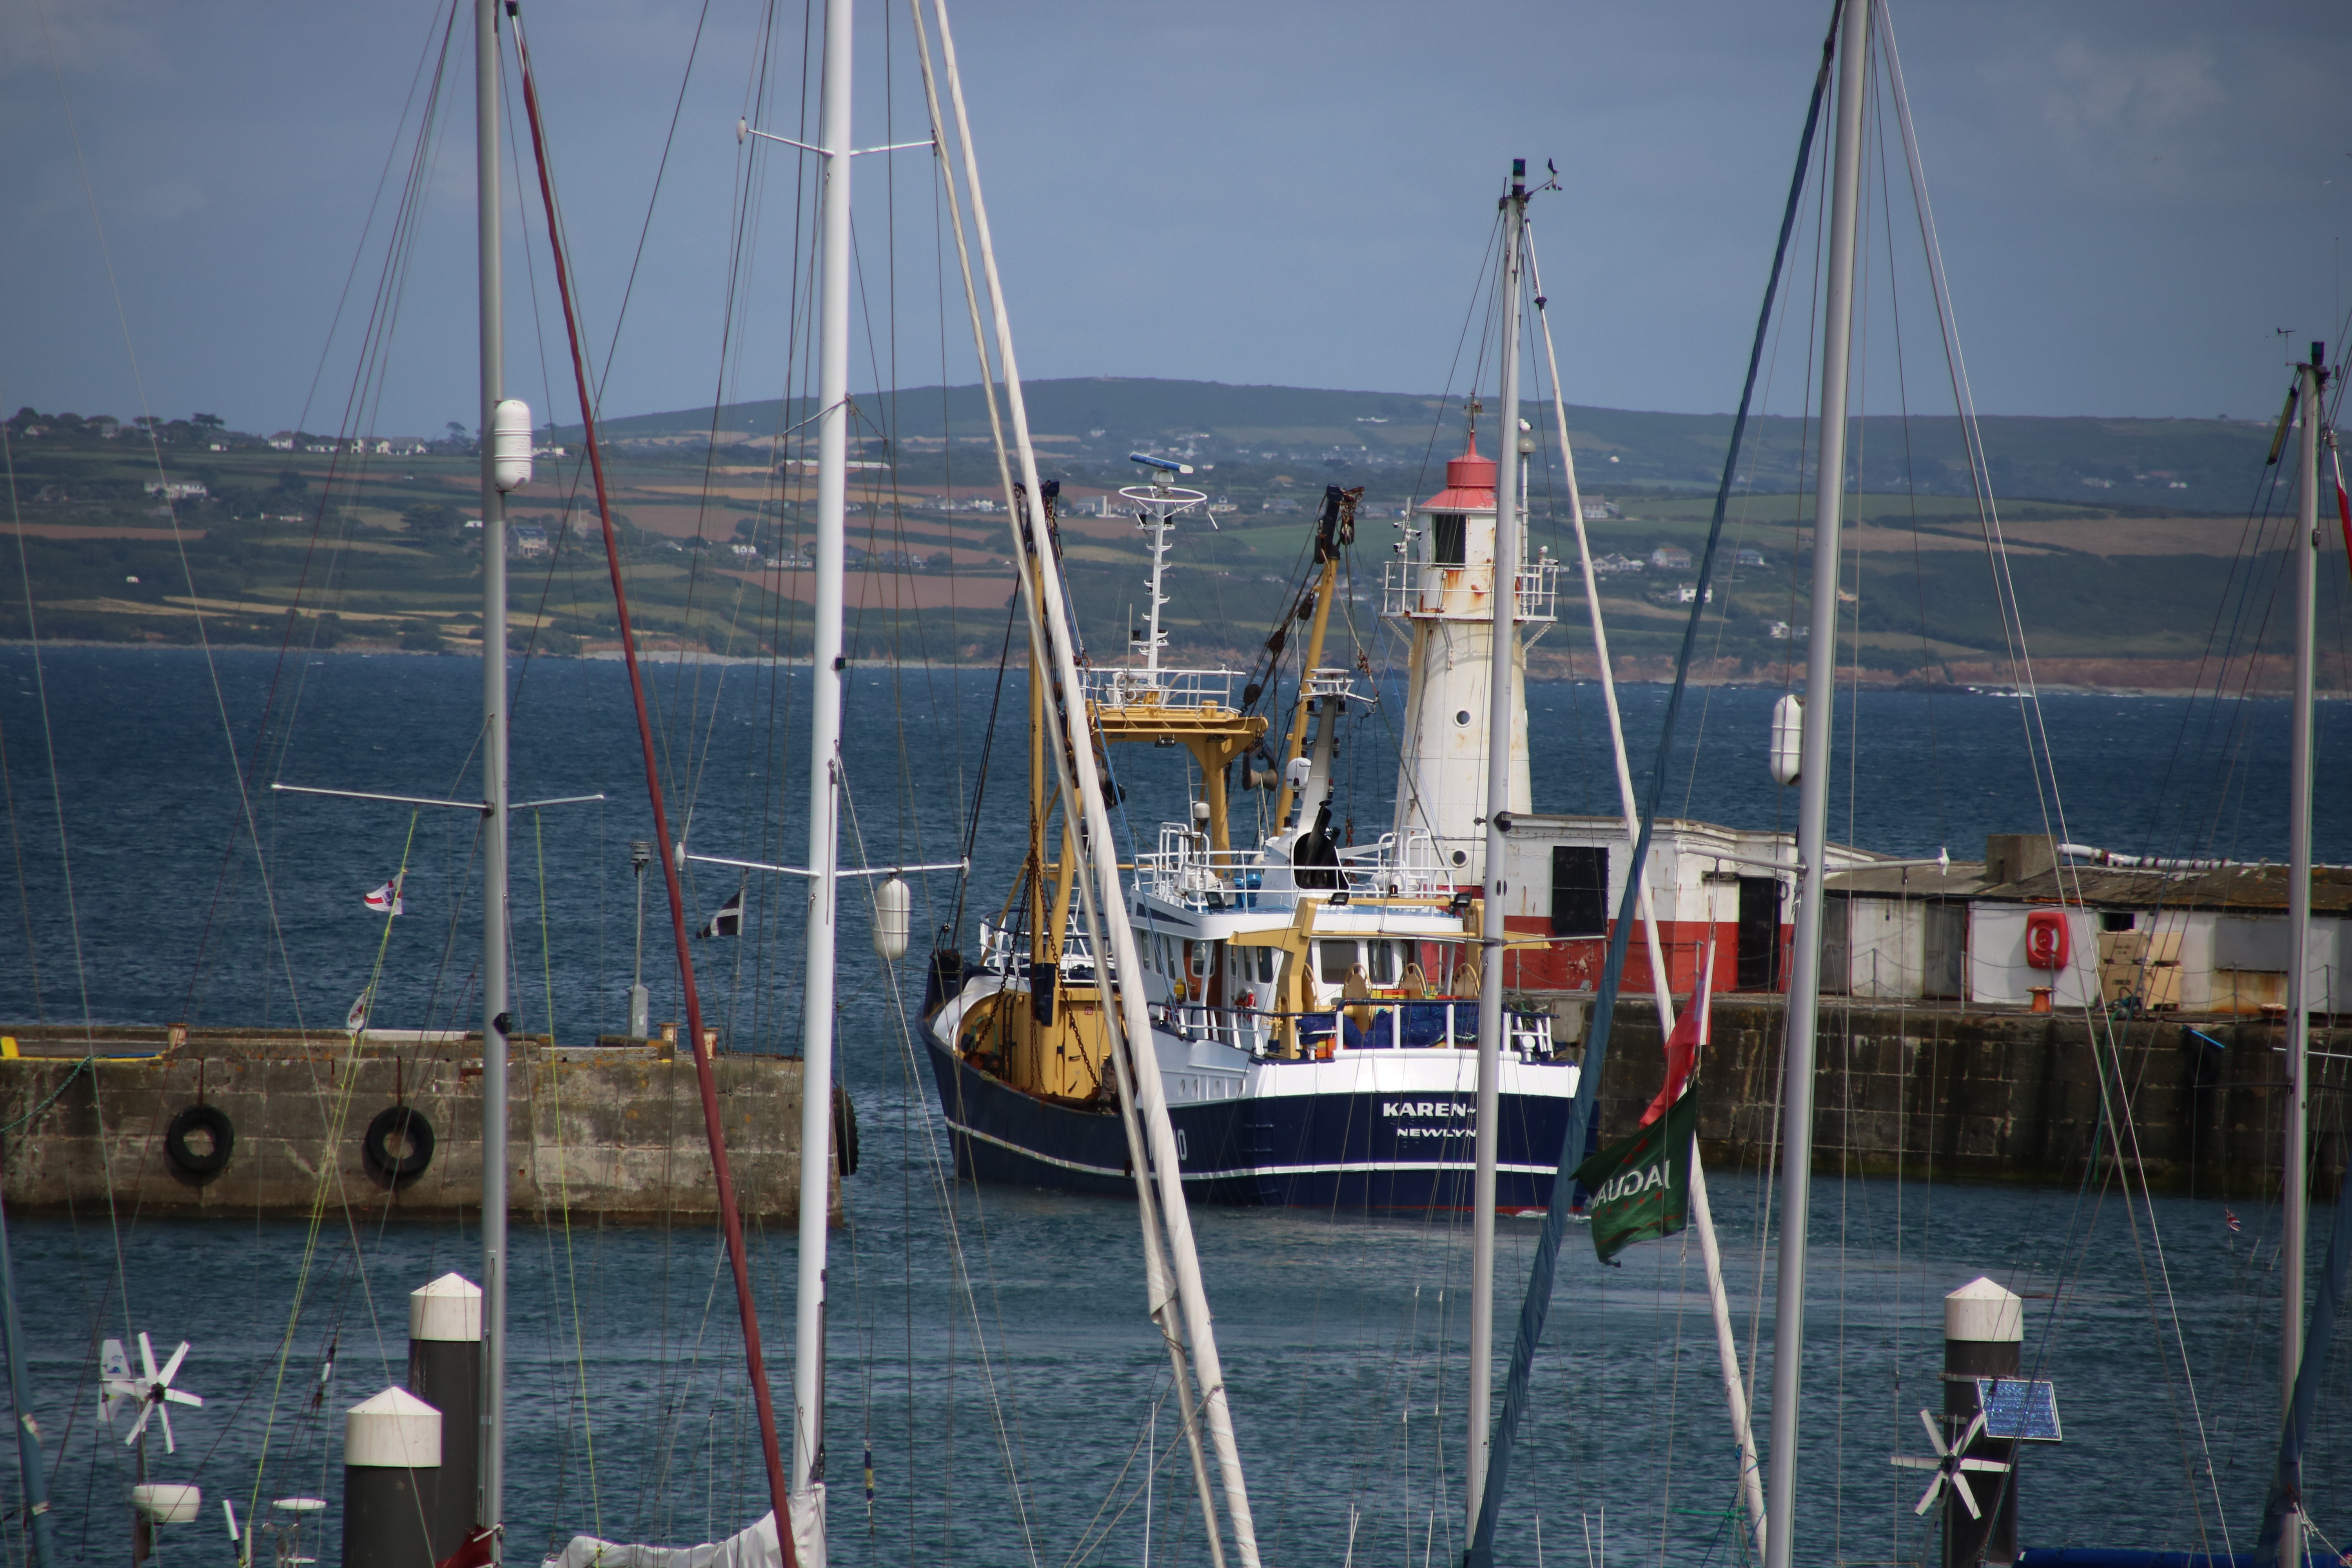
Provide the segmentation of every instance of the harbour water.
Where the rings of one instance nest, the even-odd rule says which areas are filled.
[[[327,656],[278,668],[272,654],[104,649],[0,650],[12,847],[0,1018],[335,1026],[373,977],[381,1026],[461,1027],[472,1021],[472,814],[268,795],[269,781],[463,799],[477,723],[479,666],[454,658]],[[836,1562],[995,1563],[1204,1562],[1128,1205],[949,1183],[937,1119],[849,895],[839,1049],[864,1142],[833,1256],[827,1442]],[[1817,1180],[1799,1560],[1811,1563],[1924,1562],[1936,1548],[1912,1507],[1922,1480],[1886,1456],[1927,1451],[1916,1411],[1940,1403],[1940,1295],[1984,1272],[2028,1297],[2028,1363],[2056,1380],[2065,1442],[2029,1453],[2021,1482],[2024,1542],[2248,1546],[2277,1431],[2275,1210],[2129,1195],[2116,1183],[2055,1192],[1823,1178]],[[122,1560],[133,1451],[94,1429],[96,1340],[139,1331],[194,1344],[180,1381],[208,1402],[175,1414],[177,1454],[149,1442],[149,1474],[205,1486],[205,1514],[163,1534],[165,1563],[228,1563],[217,1501],[337,1495],[341,1410],[399,1376],[406,1291],[447,1268],[478,1269],[469,1227],[389,1225],[356,1198],[319,1223],[158,1224],[126,1210],[16,1223],[12,1234],[60,1543],[77,1563]],[[1459,1555],[1468,1233],[1461,1218],[1204,1211],[1195,1215],[1267,1562],[1398,1564]],[[575,1531],[677,1542],[730,1533],[765,1508],[731,1306],[709,1230],[553,1225],[516,1231],[509,1556],[518,1562]],[[1572,1234],[1514,1479],[1503,1561],[1593,1562],[1613,1563],[1738,1561],[1736,1476],[1695,1247],[1652,1243],[1603,1269]],[[626,845],[646,823],[622,672],[610,663],[532,661],[516,703],[516,798],[607,794],[518,822],[512,915],[522,1026],[578,1038],[618,1026],[635,929]],[[2043,705],[2071,838],[2122,849],[2282,856],[2284,708],[2068,695]],[[2043,819],[2014,701],[1870,692],[1856,704],[1832,831],[1872,848],[1972,858],[1985,832],[2034,829]],[[805,675],[714,664],[661,668],[662,725],[694,851],[788,865],[801,859]],[[989,721],[994,672],[858,667],[848,726],[852,860],[952,860]],[[696,944],[708,1007],[734,1049],[796,1049],[799,882],[752,875],[744,937]],[[1668,809],[1759,827],[1791,815],[1760,761],[1769,690],[1695,692]],[[1538,809],[1608,811],[1613,796],[1596,691],[1562,684],[1531,691]],[[1772,1277],[1759,1262],[1768,1190],[1757,1173],[1712,1182],[1741,1345],[1769,1388]],[[990,914],[1018,855],[1024,697],[1008,685],[961,933]],[[2352,1350],[2337,1349],[2309,1472],[2320,1527],[2352,1545]],[[1341,752],[1360,838],[1383,826],[1390,748],[1377,713]],[[753,1241],[772,1366],[788,1376],[794,1244],[780,1233]],[[1176,758],[1116,757],[1139,837],[1184,800]],[[677,1016],[659,880],[647,889],[646,964],[658,1017]],[[1534,1226],[1504,1228],[1502,1345]],[[406,858],[407,914],[387,926],[360,901]],[[2352,735],[2322,709],[2323,779],[2352,764]],[[2352,859],[2352,820],[2323,806],[2318,857]],[[698,919],[738,887],[738,872],[693,868]],[[917,931],[950,921],[953,888],[918,884]],[[1664,694],[1627,691],[1638,758]]]

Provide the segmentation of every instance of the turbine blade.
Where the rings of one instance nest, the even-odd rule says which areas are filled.
[[[2009,1462],[1987,1458],[1967,1458],[1960,1460],[1958,1468],[1964,1470],[1985,1472],[2006,1472],[2011,1468]]]
[[[125,1446],[135,1445],[148,1423],[151,1415],[157,1406],[142,1402],[140,1413],[125,1438]]]
[[[1982,1514],[1971,1489],[1963,1476],[1957,1471],[1952,1471],[1948,1478],[1955,1494],[1966,1508],[1972,1520],[1981,1520]]]
[[[137,1336],[146,1382],[151,1384],[160,1379],[157,1365],[152,1354],[152,1344],[148,1334],[142,1331]]]
[[[1986,1417],[1980,1410],[1975,1415],[1956,1446],[1956,1451],[1964,1451],[1970,1447],[1978,1437],[1983,1434],[1987,1425]]]
[[[1939,1466],[1937,1472],[1930,1480],[1915,1509],[1915,1514],[1924,1515],[1933,1507],[1944,1481],[1944,1477]]]
[[[1930,1458],[1903,1455],[1892,1455],[1889,1463],[1904,1468],[1920,1470],[1941,1470],[1943,1462]]]
[[[189,1342],[181,1342],[155,1380],[167,1384],[171,1383],[181,1367],[191,1347]]]
[[[1922,1424],[1927,1431],[1935,1452],[1939,1457],[1948,1457],[1950,1450],[1947,1446],[1946,1437],[1941,1423],[1929,1410],[1922,1409],[1919,1414]]]
[[[193,1406],[202,1406],[205,1402],[202,1396],[175,1388],[165,1388],[163,1396],[170,1402]]]
[[[159,1402],[151,1407],[155,1411],[163,1435],[167,1455],[175,1453],[175,1441],[166,1405]]]
[[[223,1509],[226,1517],[227,1533],[233,1544],[241,1539],[232,1500],[225,1497],[222,1500]]]

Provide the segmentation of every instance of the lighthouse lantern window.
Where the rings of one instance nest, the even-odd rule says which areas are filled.
[[[1458,566],[1465,563],[1465,520],[1462,513],[1437,513],[1433,515],[1433,563],[1441,566]]]

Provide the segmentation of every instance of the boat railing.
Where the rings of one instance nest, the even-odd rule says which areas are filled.
[[[1215,849],[1206,835],[1185,822],[1161,824],[1156,851],[1138,857],[1139,882],[1153,897],[1189,909],[1287,910],[1295,908],[1299,893],[1332,895],[1344,891],[1351,898],[1426,898],[1451,890],[1453,878],[1435,840],[1425,829],[1382,836],[1375,844],[1341,849],[1338,866],[1296,868],[1286,858],[1258,849]]]
[[[1385,834],[1372,845],[1340,850],[1341,868],[1350,895],[1421,898],[1451,889],[1452,879],[1434,837],[1425,829],[1412,829],[1402,836]]]
[[[1153,1022],[1182,1039],[1209,1041],[1261,1055],[1272,1048],[1283,1020],[1295,1020],[1303,1053],[1317,1057],[1331,1051],[1475,1047],[1480,1007],[1476,997],[1415,998],[1375,998],[1330,1009],[1297,1013],[1249,1007],[1220,1007],[1202,1003],[1170,1001],[1153,1006]],[[1549,1059],[1554,1051],[1550,1016],[1544,1013],[1506,1010],[1504,1049],[1529,1061]],[[1360,1027],[1349,1014],[1362,1006],[1373,1010],[1369,1027]]]
[[[1428,617],[1484,618],[1490,613],[1480,606],[1495,580],[1492,563],[1449,565],[1395,559],[1384,564],[1382,577],[1382,615],[1393,618]],[[1523,564],[1516,574],[1518,620],[1525,622],[1549,622],[1557,620],[1558,578],[1563,563],[1543,552],[1536,561]]]
[[[1122,712],[1141,710],[1236,710],[1233,693],[1240,673],[1227,669],[1146,668],[1123,666],[1088,668],[1081,671],[1087,700],[1099,710]]]

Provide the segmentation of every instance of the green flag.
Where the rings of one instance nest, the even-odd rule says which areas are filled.
[[[1573,1174],[1591,1195],[1589,1208],[1592,1237],[1599,1258],[1605,1263],[1630,1243],[1671,1236],[1682,1230],[1687,1221],[1690,1159],[1698,1111],[1696,1082],[1660,1120],[1625,1140],[1594,1153]]]

